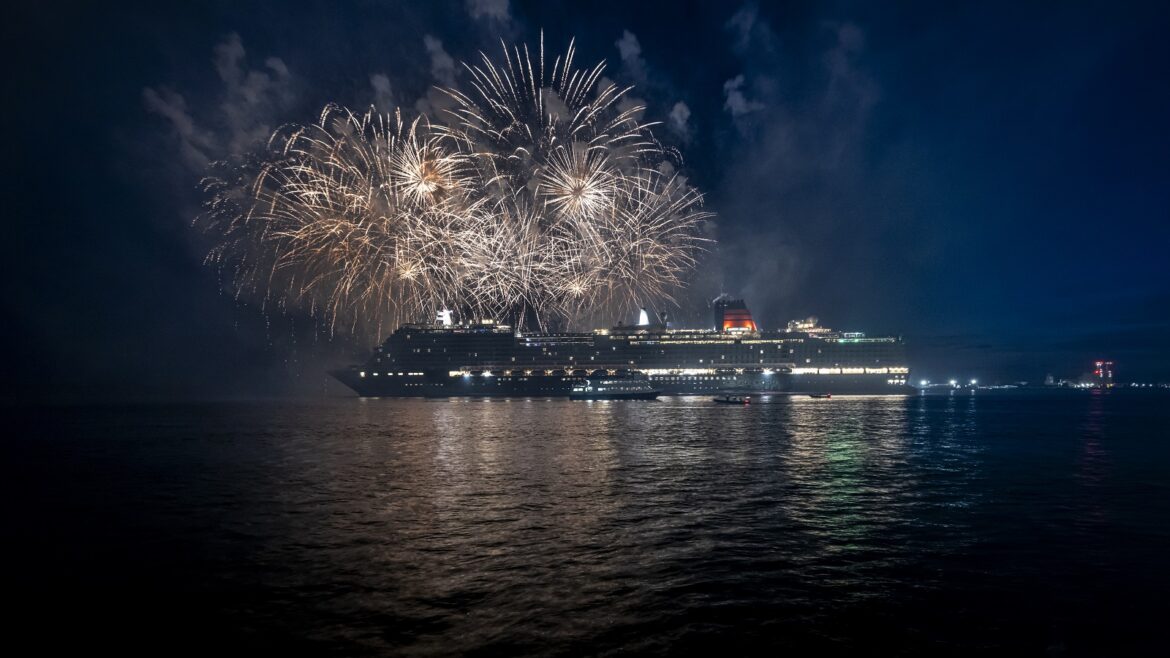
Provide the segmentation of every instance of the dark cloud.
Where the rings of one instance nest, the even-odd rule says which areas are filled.
[[[609,58],[608,79],[636,86],[626,103],[648,106],[643,116],[665,143],[683,148],[680,170],[718,214],[718,245],[678,313],[703,320],[702,305],[719,291],[744,295],[768,327],[810,313],[837,327],[907,334],[925,371],[981,367],[1027,377],[1103,355],[1117,357],[1120,371],[1170,374],[1163,338],[1170,324],[1164,245],[1170,241],[1170,132],[1162,128],[1170,109],[1167,75],[1166,7],[1152,3],[964,6],[935,3],[684,3],[667,10],[643,2],[541,3],[472,0],[452,6],[438,3],[233,3],[213,2],[20,10],[10,24],[11,98],[35,99],[39,123],[69,130],[18,130],[10,146],[11,231],[19,250],[7,261],[5,325],[22,348],[10,379],[43,390],[195,390],[229,378],[254,391],[280,391],[294,360],[306,374],[312,357],[332,350],[284,327],[301,319],[265,317],[220,294],[216,274],[200,263],[206,248],[188,227],[200,200],[196,186],[208,163],[262,147],[271,130],[287,122],[312,122],[325,102],[434,113],[446,99],[434,86],[464,82],[459,62],[519,38],[536,45],[544,28],[555,52],[576,35],[582,63]]]
[[[222,85],[216,96],[216,102],[201,107],[203,120],[197,120],[183,94],[166,87],[148,87],[143,90],[143,101],[147,110],[164,118],[169,122],[177,138],[184,163],[193,170],[202,171],[210,161],[252,152],[265,142],[298,98],[292,74],[282,59],[270,56],[265,59],[263,67],[250,68],[241,36],[232,32],[214,47],[212,62]]]
[[[521,31],[521,26],[512,13],[509,0],[467,0],[466,5],[469,15],[492,40],[513,40]]]
[[[738,9],[725,24],[725,28],[733,37],[731,47],[738,55],[753,52],[768,56],[773,55],[777,48],[778,37],[767,21],[760,19],[758,5],[754,2],[747,2]]]
[[[627,28],[614,44],[618,51],[620,65],[617,75],[621,84],[635,86],[621,101],[621,109],[626,110],[641,107],[647,110],[636,114],[640,119],[649,115],[651,121],[662,124],[664,130],[659,130],[659,138],[673,145],[684,146],[689,144],[694,134],[694,127],[691,122],[692,112],[687,103],[679,98],[681,94],[668,72],[652,69],[643,52],[643,47],[637,36]]]
[[[424,36],[423,43],[430,61],[431,78],[423,94],[412,106],[417,115],[428,117],[432,122],[443,123],[450,119],[448,111],[454,108],[454,100],[442,90],[456,87],[456,79],[460,69],[456,65],[455,60],[448,54],[440,40],[429,34]]]
[[[491,22],[508,22],[512,21],[509,4],[509,0],[467,0],[468,11],[473,18]]]
[[[161,116],[170,123],[179,142],[179,150],[183,162],[189,169],[199,171],[205,169],[211,160],[210,154],[218,150],[215,138],[208,132],[198,127],[190,113],[185,100],[181,94],[166,88],[145,88],[143,92],[143,100],[148,110]]]
[[[816,28],[819,38],[786,50],[767,21],[751,3],[738,10],[726,26],[743,72],[724,82],[724,109],[738,134],[743,135],[726,154],[727,175],[718,194],[721,217],[728,226],[720,235],[719,258],[726,287],[747,296],[768,324],[775,327],[791,317],[816,314],[840,320],[838,294],[827,293],[827,284],[838,286],[869,264],[852,258],[869,236],[853,227],[844,233],[834,230],[850,224],[851,217],[842,215],[863,164],[866,122],[877,96],[877,84],[857,66],[864,53],[863,29],[853,24],[821,22]],[[830,193],[821,186],[825,180],[839,180],[837,189]]]
[[[764,108],[764,103],[748,99],[744,91],[745,77],[742,73],[724,83],[723,90],[725,96],[724,109],[734,118],[738,118]]]

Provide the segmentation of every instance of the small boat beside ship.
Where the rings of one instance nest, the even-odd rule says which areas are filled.
[[[751,396],[731,395],[721,395],[713,398],[713,402],[721,404],[747,405],[750,404]]]

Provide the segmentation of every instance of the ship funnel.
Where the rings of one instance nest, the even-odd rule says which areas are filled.
[[[650,325],[649,315],[646,309],[642,307],[639,314],[638,326],[646,326]]]
[[[724,294],[714,300],[712,304],[713,312],[713,330],[717,332],[735,332],[739,331],[756,332],[758,328],[752,317],[750,312],[742,299],[737,299]]]

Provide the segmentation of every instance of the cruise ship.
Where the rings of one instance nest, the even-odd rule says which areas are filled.
[[[902,338],[891,336],[871,337],[859,332],[838,332],[820,326],[815,317],[791,322],[783,329],[764,331],[757,326],[743,300],[722,296],[713,301],[712,326],[700,329],[672,328],[665,318],[642,310],[638,323],[580,333],[529,333],[489,320],[456,324],[448,311],[431,323],[405,324],[391,334],[366,363],[330,373],[363,397],[398,396],[569,396],[573,389],[596,377],[644,377],[662,395],[703,394],[726,391],[807,394],[913,394]]]

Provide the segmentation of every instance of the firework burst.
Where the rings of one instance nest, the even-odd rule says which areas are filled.
[[[467,65],[470,90],[444,89],[456,105],[443,116],[405,121],[401,114],[356,113],[334,105],[327,106],[315,125],[284,127],[273,134],[268,151],[256,166],[238,168],[233,176],[209,179],[204,227],[218,237],[208,261],[218,265],[239,291],[279,305],[300,307],[328,320],[330,327],[377,334],[402,322],[431,317],[440,308],[452,308],[469,317],[509,317],[517,321],[571,320],[602,308],[620,312],[645,302],[669,302],[704,247],[702,197],[679,178],[661,172],[674,169],[669,156],[640,118],[643,108],[622,103],[627,91],[603,79],[604,62],[589,69],[575,69],[573,45],[546,70],[542,41],[534,59],[526,46],[504,46],[501,60],[482,55],[478,64]]]

